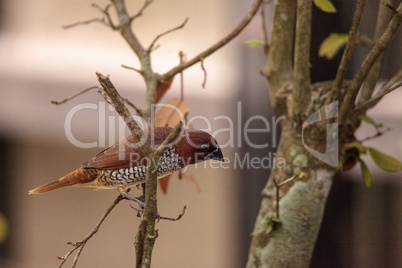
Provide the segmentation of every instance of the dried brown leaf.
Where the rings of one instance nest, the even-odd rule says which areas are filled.
[[[158,182],[163,194],[167,194],[167,190],[169,181],[172,174],[171,174],[169,175],[168,175],[158,180]]]
[[[186,115],[190,112],[190,110],[187,103],[183,100],[181,100],[176,98],[168,101],[165,106],[164,106],[159,110],[156,112],[154,120],[155,120],[155,126],[158,127],[175,127],[178,123],[180,120],[184,119]]]
[[[172,76],[166,79],[166,80],[162,82],[157,93],[157,104],[160,100],[164,95],[170,87],[172,83],[174,76]]]

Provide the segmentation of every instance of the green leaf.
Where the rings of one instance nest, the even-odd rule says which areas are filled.
[[[360,114],[359,116],[358,114],[358,119],[360,119],[360,120],[370,124],[376,127],[377,128],[381,128],[385,126],[381,123],[378,123],[373,120],[372,118],[365,114]]]
[[[330,13],[336,13],[336,9],[332,3],[328,0],[314,0],[314,4],[320,9],[325,12]]]
[[[271,233],[274,229],[281,221],[277,218],[276,217],[276,213],[274,212],[268,212],[265,216],[262,223],[262,227],[258,230],[257,230],[252,233],[253,236],[258,235],[264,232],[266,234],[267,234]]]
[[[301,172],[298,176],[299,178],[303,178],[308,176],[309,175],[305,172]]]
[[[377,165],[379,167],[384,170],[389,171],[398,171],[402,169],[402,162],[395,158],[377,150],[377,149],[370,147],[368,149],[371,157]]]
[[[254,48],[261,45],[265,45],[265,42],[258,40],[248,40],[247,42],[246,40],[246,44],[251,48]]]
[[[372,177],[371,173],[366,164],[362,159],[359,159],[361,170],[362,175],[364,183],[367,188],[370,188],[372,184]]]
[[[381,3],[384,5],[389,5],[390,3],[390,1],[388,0],[381,0]]]
[[[321,44],[318,53],[320,57],[324,57],[327,59],[333,59],[340,49],[347,43],[349,36],[350,35],[346,34],[331,33]]]
[[[343,153],[347,151],[346,150],[353,148],[357,148],[358,149],[360,154],[366,154],[366,151],[367,147],[366,147],[361,143],[357,141],[353,141],[355,142],[346,143],[343,145],[342,150]]]
[[[361,119],[359,120],[364,121],[372,125],[376,126],[377,124],[372,118],[365,114],[360,114],[359,116],[358,114],[358,119]]]

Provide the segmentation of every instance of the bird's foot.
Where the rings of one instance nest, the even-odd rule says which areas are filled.
[[[145,208],[145,202],[142,201],[138,198],[132,196],[126,192],[122,192],[121,195],[127,199],[131,200],[135,202],[139,205],[140,208],[133,208],[135,207],[131,206],[134,210],[138,211],[137,212],[136,216],[140,218],[141,218]],[[158,212],[157,214],[157,222],[159,222],[161,218],[160,214]]]
[[[138,198],[131,196],[133,195],[128,194],[128,192],[122,192],[121,195],[127,199],[131,200],[135,202],[139,205],[141,210],[143,210],[145,207],[145,202],[142,201]]]
[[[145,202],[142,201],[138,198],[132,196],[126,192],[122,192],[121,195],[127,199],[131,200],[137,203],[140,207],[141,208],[136,208],[130,205],[133,209],[137,211],[137,217],[141,218],[145,208]],[[181,219],[184,214],[185,214],[186,206],[184,206],[183,209],[182,213],[177,217],[175,218],[168,217],[164,217],[160,216],[159,211],[157,214],[157,221],[158,223],[161,219],[163,220],[176,221]]]

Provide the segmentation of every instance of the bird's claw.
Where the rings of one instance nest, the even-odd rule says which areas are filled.
[[[137,211],[137,212],[136,216],[140,218],[141,218],[145,208],[145,202],[142,201],[132,196],[126,192],[121,193],[122,196],[128,199],[136,202],[140,207],[139,209],[134,207],[130,205],[133,209]],[[158,211],[156,217],[158,223],[161,219],[165,220],[176,221],[181,219],[185,212],[186,208],[184,205],[182,213],[176,218],[165,217],[161,217]]]
[[[137,198],[132,196],[126,192],[121,193],[123,197],[124,197],[135,202],[139,205],[140,208],[138,209],[131,206],[131,207],[137,211],[137,212],[136,216],[140,218],[141,217],[143,212],[145,208],[145,202],[142,201]],[[161,218],[161,217],[158,211],[157,216],[157,222],[159,222]]]

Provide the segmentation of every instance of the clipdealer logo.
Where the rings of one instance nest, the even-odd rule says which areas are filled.
[[[326,126],[326,149],[325,153],[321,153],[313,149],[306,144],[304,138],[304,131],[306,127],[325,119],[336,118],[338,115],[338,101],[336,101],[328,105],[327,105],[314,113],[304,122],[302,130],[302,141],[305,148],[309,153],[318,159],[334,167],[336,167],[338,163],[338,136],[339,134],[338,123],[328,123]],[[325,118],[321,118],[321,114],[324,107]]]

